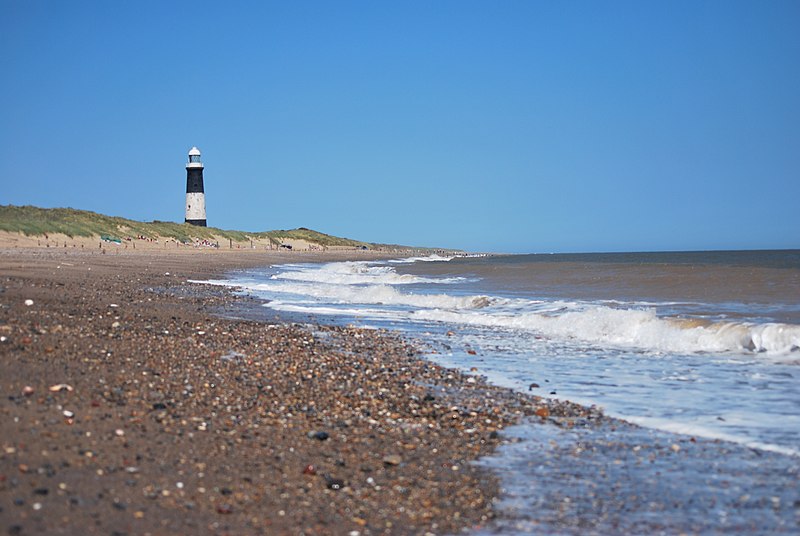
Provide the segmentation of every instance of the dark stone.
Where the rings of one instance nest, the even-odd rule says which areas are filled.
[[[342,479],[327,477],[326,480],[327,484],[327,488],[333,490],[339,490],[344,487],[345,483]]]
[[[529,391],[533,389],[541,387],[540,386],[540,385],[536,383],[531,383],[529,386]]]
[[[320,431],[315,433],[313,437],[318,440],[323,441],[328,439],[329,438],[329,434],[324,431]]]
[[[153,410],[165,410],[168,408],[167,407],[164,403],[158,402],[159,403],[154,403],[152,406]]]
[[[46,495],[49,493],[49,489],[47,488],[38,488],[34,489],[34,494],[39,495]]]

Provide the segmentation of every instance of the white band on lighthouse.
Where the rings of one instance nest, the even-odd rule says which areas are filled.
[[[205,200],[204,193],[186,193],[186,203],[185,220],[189,222],[201,221],[205,222],[206,218]]]

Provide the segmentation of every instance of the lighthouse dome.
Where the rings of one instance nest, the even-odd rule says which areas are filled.
[[[203,166],[201,159],[201,153],[197,147],[192,147],[188,154],[188,161],[187,168],[202,168]]]

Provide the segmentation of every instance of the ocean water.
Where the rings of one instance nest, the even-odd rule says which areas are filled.
[[[232,274],[227,280],[205,282],[236,287],[263,300],[265,309],[336,322],[394,329],[421,341],[435,361],[487,376],[491,382],[538,395],[602,407],[607,414],[637,425],[624,433],[631,445],[647,434],[651,445],[689,439],[708,447],[693,460],[716,459],[715,449],[723,448],[735,468],[756,452],[763,475],[754,470],[734,478],[742,489],[763,489],[764,508],[750,508],[746,517],[728,516],[742,496],[730,497],[730,487],[705,484],[715,504],[730,506],[713,524],[703,511],[690,525],[685,510],[664,530],[715,530],[756,526],[793,531],[800,522],[800,497],[796,484],[800,462],[800,251],[750,251],[742,252],[642,253],[415,258],[389,261],[282,265]],[[516,443],[485,462],[504,474],[507,506],[522,521],[513,528],[495,526],[497,532],[532,533],[573,533],[562,524],[542,525],[543,502],[553,490],[541,485],[532,496],[527,479],[547,480],[546,467],[529,462],[546,454],[552,443],[564,444],[563,431],[524,425],[510,433],[517,435]],[[621,529],[620,519],[637,519],[630,511],[609,514],[608,530]],[[690,472],[686,463],[671,473],[702,474],[710,465],[704,461]],[[637,509],[647,519],[658,500],[652,500]],[[569,441],[606,441],[596,433]],[[643,465],[637,481],[649,481]],[[538,511],[535,524],[524,512]]]

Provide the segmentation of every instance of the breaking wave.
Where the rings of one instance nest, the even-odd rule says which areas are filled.
[[[576,304],[571,304],[558,313],[527,312],[512,314],[490,311],[486,312],[452,311],[430,309],[414,311],[413,316],[418,320],[435,321],[474,326],[524,330],[546,338],[568,341],[579,341],[602,348],[629,349],[661,353],[765,353],[776,356],[784,356],[796,353],[800,348],[800,326],[774,323],[756,324],[741,322],[707,322],[657,316],[655,309],[619,309],[602,306],[581,307]]]
[[[338,262],[321,265],[287,265],[284,270],[272,275],[271,279],[323,283],[333,285],[406,285],[432,283],[443,284],[456,283],[465,280],[461,277],[447,278],[429,278],[397,273],[392,266],[377,265],[368,261],[355,261],[353,262]]]
[[[655,308],[618,302],[601,304],[590,302],[562,301],[543,301],[450,293],[427,293],[422,290],[431,283],[448,285],[466,280],[462,278],[429,278],[397,273],[392,266],[368,262],[338,262],[322,265],[287,265],[279,267],[269,278],[262,277],[206,282],[238,287],[269,300],[269,307],[280,310],[312,312],[324,309],[326,314],[352,315],[354,310],[360,311],[358,316],[384,320],[448,324],[454,326],[514,330],[531,346],[541,339],[571,343],[578,342],[592,347],[658,353],[766,354],[775,357],[788,356],[797,359],[800,348],[800,326],[791,324],[735,322],[659,316]]]

